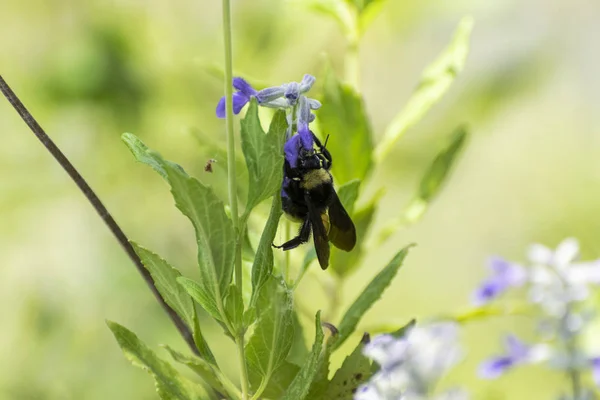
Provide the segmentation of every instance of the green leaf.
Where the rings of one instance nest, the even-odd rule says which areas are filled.
[[[303,328],[301,324],[298,315],[298,311],[296,307],[292,314],[292,320],[294,331],[294,336],[292,344],[286,360],[287,361],[297,365],[302,366],[309,354],[309,352],[306,346]]]
[[[345,209],[349,215],[352,215],[354,211],[354,206],[359,194],[359,192],[361,181],[356,179],[346,183],[342,185],[337,189],[337,193],[340,200]]]
[[[163,167],[168,174],[168,178],[176,204],[180,211],[189,218],[195,229],[198,246],[198,262],[200,271],[201,285],[208,295],[215,300],[217,305],[222,304],[222,300],[232,279],[234,260],[235,236],[232,222],[226,214],[223,203],[214,193],[211,188],[204,185],[197,180],[188,176],[182,169],[174,168],[172,164],[160,159]]]
[[[252,296],[250,304],[254,305],[259,295],[261,288],[272,274],[273,268],[273,253],[272,244],[277,231],[280,218],[282,214],[281,203],[281,198],[278,194],[273,197],[270,213],[259,242],[252,267]]]
[[[422,76],[417,88],[402,111],[390,123],[375,151],[375,162],[381,162],[404,133],[421,119],[426,113],[447,91],[456,77],[463,69],[469,49],[469,40],[473,25],[473,17],[466,17],[461,20],[449,45],[434,62],[427,67]]]
[[[365,5],[362,9],[359,16],[358,21],[358,30],[359,36],[362,36],[373,21],[381,12],[386,2],[385,0],[365,0]]]
[[[321,399],[323,395],[327,390],[330,382],[328,378],[329,374],[330,358],[337,341],[337,333],[333,333],[326,342],[325,347],[321,354],[318,364],[316,368],[317,372],[314,378],[309,391],[308,399]]]
[[[303,5],[315,12],[319,13],[336,21],[342,30],[342,31],[346,37],[352,37],[356,35],[355,28],[353,20],[353,16],[348,7],[344,5],[342,1],[338,0],[296,0],[295,2]]]
[[[261,126],[258,114],[258,103],[253,99],[246,114],[245,118],[241,120],[241,135],[242,149],[247,163],[249,187],[248,198],[244,215],[245,220],[253,208],[262,201],[279,191],[283,177],[283,147],[287,125],[285,112],[281,110],[277,111],[271,122],[269,132],[265,134]]]
[[[177,351],[166,345],[162,345],[170,354],[174,360],[185,365],[200,376],[205,382],[220,393],[227,393],[231,398],[240,399],[241,395],[240,391],[225,378],[219,370],[199,357],[193,356],[187,356]]]
[[[237,286],[232,284],[230,286],[225,299],[225,312],[230,322],[234,328],[236,332],[241,332],[244,328],[244,322],[243,318],[244,314],[244,305],[241,292]]]
[[[236,239],[231,219],[226,215],[223,202],[217,197],[211,188],[191,177],[177,164],[164,160],[159,154],[150,150],[134,135],[125,133],[122,137],[125,142],[139,161],[148,164],[166,178],[171,187],[171,191],[179,210],[190,219],[195,230],[198,248],[198,261],[200,272],[200,283],[196,284],[193,294],[188,291],[196,300],[200,299],[204,300],[201,304],[214,318],[218,314],[222,321],[223,307],[223,299],[232,278],[234,264],[234,251]]]
[[[331,269],[340,277],[344,277],[349,275],[356,270],[360,262],[365,251],[364,246],[365,240],[372,222],[376,209],[376,201],[372,203],[352,215],[352,219],[356,228],[357,240],[355,247],[351,252],[342,251],[332,246],[330,258]]]
[[[135,334],[124,327],[114,322],[107,321],[107,324],[113,333],[126,358],[134,365],[143,369],[152,375],[156,384],[157,391],[161,399],[170,400],[203,400],[214,398],[201,386],[193,383],[180,375],[178,371],[169,364],[160,358],[142,342],[139,339]]]
[[[137,161],[148,165],[157,172],[165,179],[168,180],[166,171],[163,168],[161,163],[157,161],[155,157],[152,155],[152,151],[138,138],[134,135],[130,133],[125,133],[120,137],[133,154]]]
[[[313,261],[317,260],[316,250],[312,245],[305,254],[300,270],[296,279],[293,283],[294,290],[296,288],[302,279]]]
[[[407,334],[409,330],[413,328],[416,324],[416,320],[412,318],[412,320],[402,327],[390,333],[393,337],[398,338],[396,339],[402,338]]]
[[[288,388],[283,397],[284,400],[301,400],[305,399],[309,392],[312,383],[318,371],[318,366],[324,338],[323,330],[321,326],[320,311],[318,311],[315,318],[315,340],[310,354],[297,376],[294,379]]]
[[[186,323],[194,332],[194,337],[196,345],[202,357],[214,364],[215,360],[213,355],[201,332],[193,300],[183,287],[177,283],[177,279],[181,277],[181,273],[158,255],[132,241],[130,243],[140,258],[146,269],[150,272],[157,289],[165,301]]]
[[[214,298],[204,290],[204,286],[191,279],[184,277],[179,277],[177,281],[195,301],[199,303],[203,308],[206,311],[216,320],[224,322],[225,319],[223,314],[220,310]]]
[[[262,392],[260,398],[276,399],[280,399],[283,394],[297,375],[301,368],[295,364],[286,361],[285,360],[271,376],[267,385]],[[259,390],[259,386],[262,380],[262,376],[254,371],[250,370],[249,373],[249,377],[251,384],[251,390],[255,392]]]
[[[354,396],[354,392],[357,390],[358,386],[370,379],[372,372],[371,362],[362,352],[364,346],[368,341],[369,336],[365,335],[358,345],[350,355],[346,357],[341,367],[336,372],[329,385],[326,393],[322,399],[327,399],[352,400]]]
[[[379,3],[383,3],[383,0],[346,0],[347,3],[351,5],[356,9],[358,13],[363,13],[366,9],[374,4]]]
[[[319,124],[321,131],[331,134],[327,143],[327,148],[331,152],[333,160],[332,167],[332,172],[338,184],[343,184],[355,179],[364,180],[372,165],[372,151],[373,147],[371,129],[364,107],[362,97],[349,86],[338,81],[331,70],[326,76],[324,87],[323,105],[319,112]]]
[[[262,288],[257,305],[257,314],[259,318],[252,336],[245,347],[245,353],[249,368],[255,376],[259,376],[261,380],[260,387],[266,387],[274,373],[284,362],[290,349],[293,339],[292,300],[291,293],[282,280],[271,276]],[[255,387],[256,382],[252,382]]]
[[[429,204],[439,192],[445,182],[465,143],[467,136],[467,130],[463,127],[458,127],[452,136],[449,145],[439,152],[425,173],[420,182],[417,198],[413,201],[412,205],[406,210],[405,217],[409,222],[414,222],[423,214],[424,210],[421,203]]]
[[[367,310],[379,299],[384,291],[389,285],[401,266],[409,250],[414,245],[409,245],[400,251],[367,286],[345,313],[338,327],[339,332],[339,336],[335,346],[337,348],[353,333],[359,321]]]

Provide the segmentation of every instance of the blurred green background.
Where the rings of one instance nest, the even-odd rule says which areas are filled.
[[[579,237],[585,257],[600,257],[599,222],[600,186],[600,51],[600,4],[595,0],[388,1],[360,44],[361,87],[377,138],[410,96],[423,68],[445,47],[462,15],[471,14],[476,20],[466,67],[446,96],[419,125],[411,129],[376,172],[368,190],[387,187],[374,230],[399,213],[411,198],[423,171],[456,125],[467,121],[473,135],[447,186],[419,224],[396,233],[384,246],[366,257],[362,268],[350,278],[343,290],[343,309],[401,245],[418,242],[392,286],[361,323],[360,330],[380,323],[401,324],[413,317],[422,318],[466,310],[472,290],[485,275],[484,263],[490,253],[522,260],[528,243],[537,240],[554,247],[564,236]],[[224,124],[213,115],[223,84],[217,67],[222,59],[220,3],[214,0],[148,1],[3,0],[0,6],[0,72],[90,183],[129,236],[162,255],[190,277],[195,277],[195,245],[190,224],[176,210],[166,184],[149,169],[135,163],[119,136],[127,130],[225,195]],[[112,319],[130,328],[166,358],[158,343],[169,343],[184,351],[185,346],[129,261],[84,198],[5,101],[0,101],[0,171],[0,399],[155,399],[151,377],[130,365],[123,357],[103,319]],[[342,72],[345,41],[336,23],[283,0],[234,1],[234,70],[260,87],[300,79],[305,72],[321,77],[328,56],[335,70]],[[464,329],[465,361],[448,379],[448,384],[465,383],[477,399],[548,399],[568,382],[560,374],[540,368],[524,367],[496,381],[477,381],[475,371],[480,360],[500,350],[499,337],[510,330],[532,339],[533,322],[521,317],[504,317],[469,323]],[[313,314],[326,300],[314,272],[299,287],[296,298]],[[236,374],[230,345],[215,326],[208,324],[208,336],[228,373]],[[207,158],[218,158],[213,175],[203,171]],[[307,249],[295,250],[299,260]],[[588,343],[600,351],[600,341]]]

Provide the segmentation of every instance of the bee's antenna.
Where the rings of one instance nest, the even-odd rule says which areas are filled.
[[[328,134],[324,143],[323,148],[326,148],[329,137],[329,134]]]

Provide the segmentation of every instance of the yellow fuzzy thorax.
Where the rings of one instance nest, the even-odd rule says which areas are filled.
[[[301,185],[302,189],[310,190],[322,184],[331,183],[332,179],[328,171],[324,169],[318,169],[314,170],[309,170],[303,177]]]

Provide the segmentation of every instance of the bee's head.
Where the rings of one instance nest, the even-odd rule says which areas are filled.
[[[318,157],[313,148],[307,149],[301,147],[298,160],[300,168],[309,170],[312,169],[319,169],[322,167],[320,158]]]

